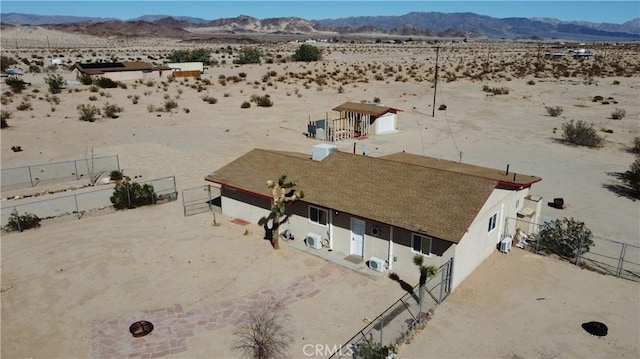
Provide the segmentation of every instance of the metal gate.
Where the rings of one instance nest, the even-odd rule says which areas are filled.
[[[208,212],[221,212],[221,196],[219,188],[209,185],[204,185],[183,190],[182,193],[184,216],[188,216]]]

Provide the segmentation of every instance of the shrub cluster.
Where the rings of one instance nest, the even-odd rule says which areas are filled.
[[[96,118],[96,116],[100,115],[100,109],[93,105],[87,105],[81,104],[77,106],[77,110],[79,111],[80,115],[80,120],[85,121],[91,122],[95,122]]]
[[[251,98],[251,102],[255,102],[257,106],[262,107],[269,107],[273,106],[273,103],[271,99],[269,94],[266,94],[262,96],[252,95]]]
[[[549,222],[545,222],[537,235],[540,245],[544,248],[563,257],[571,259],[576,257],[578,252],[582,254],[587,253],[593,244],[592,236],[592,232],[587,228],[583,222],[570,218],[565,218],[561,219],[557,219]]]
[[[206,95],[202,97],[202,100],[210,104],[216,104],[218,101],[215,97],[207,95]]]
[[[601,146],[604,140],[597,132],[593,125],[589,125],[585,122],[580,120],[576,122],[572,121],[564,123],[562,125],[563,134],[562,135],[564,140],[572,144],[581,146],[596,147]]]
[[[8,224],[4,227],[5,231],[18,231],[22,232],[26,229],[36,228],[40,227],[40,222],[41,220],[37,215],[26,212],[24,214],[20,215],[14,212],[10,216],[8,220]]]
[[[622,180],[625,185],[629,187],[634,198],[640,199],[640,156],[636,156],[635,161],[631,165],[628,171],[624,172],[622,175]]]
[[[26,87],[26,83],[21,79],[15,76],[10,76],[5,79],[5,84],[10,87],[13,92],[16,93],[21,93]]]
[[[49,74],[45,79],[45,83],[48,85],[50,93],[55,94],[60,93],[66,84],[66,82],[62,76],[63,75],[57,74]]]
[[[110,198],[111,203],[113,203],[114,208],[119,210],[124,209],[131,209],[142,206],[153,204],[156,200],[153,186],[146,184],[142,185],[135,182],[123,181],[116,184],[113,195]]]
[[[500,95],[509,94],[509,89],[505,87],[489,87],[488,85],[484,85],[481,89],[485,92],[491,93],[495,95]]]
[[[111,104],[108,102],[106,102],[103,108],[104,117],[105,116],[111,118],[116,118],[118,117],[118,113],[123,112],[124,108],[115,104]]]
[[[320,58],[320,52],[317,47],[307,44],[301,44],[293,56],[295,61],[303,61],[307,62],[318,61]]]

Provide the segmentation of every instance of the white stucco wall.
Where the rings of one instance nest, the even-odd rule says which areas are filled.
[[[521,191],[495,189],[478,214],[465,235],[456,247],[455,254],[452,289],[456,287],[496,250],[499,242],[504,237],[505,227],[505,218],[510,217],[514,218],[516,215],[516,203],[519,198],[521,207],[524,197],[529,194],[529,189],[519,190]],[[497,213],[497,219],[495,228],[488,233],[489,219],[495,213]]]
[[[397,116],[393,113],[387,113],[375,119],[374,124],[375,129],[374,130],[374,134],[378,135],[396,132],[396,122]]]
[[[269,216],[270,211],[233,199],[223,196],[221,198],[221,206],[223,215],[227,216],[231,218],[240,218],[255,224],[259,222],[262,217]]]
[[[181,71],[199,71],[202,73],[204,70],[204,66],[202,62],[184,62],[182,63],[169,63],[165,66],[169,67],[174,70]]]

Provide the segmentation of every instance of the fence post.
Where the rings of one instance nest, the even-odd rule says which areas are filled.
[[[578,266],[579,266],[579,262],[582,252],[582,248],[584,240],[584,233],[580,233],[579,236],[579,243],[578,250],[576,256],[576,260],[575,265]]]
[[[128,202],[129,207],[131,207],[132,204],[131,203],[130,189],[130,185],[126,185],[125,187],[127,192],[127,196]]]
[[[419,287],[419,309],[417,322],[420,323],[422,320],[422,313],[423,295],[423,291],[424,293],[423,287],[421,284]]]
[[[76,209],[76,211],[78,219],[82,218],[81,217],[79,209],[77,197],[79,196],[75,195],[74,194],[74,198]]]
[[[622,247],[619,259],[619,262],[616,274],[617,277],[620,277],[623,268],[624,262],[624,258],[627,244],[626,243],[622,243]]]
[[[117,168],[120,173],[120,171],[119,159],[118,155],[115,155],[116,159]]]
[[[208,205],[210,211],[213,211],[212,204],[211,186],[212,185],[207,185],[208,195],[209,198]]]
[[[76,180],[79,180],[79,175],[77,166],[77,162],[76,160],[73,161],[74,163],[75,172]]]
[[[31,187],[34,187],[33,179],[32,175],[31,166],[28,166],[29,175],[30,179]]]
[[[379,322],[380,328],[380,345],[383,346],[383,330],[384,322],[383,324],[384,318],[381,318]]]
[[[439,274],[440,274],[441,279],[440,280],[440,290],[438,304],[439,305],[442,303],[443,291],[445,277],[442,273],[442,269]],[[448,268],[447,269],[448,271]]]
[[[22,228],[20,222],[20,218],[19,214],[17,210],[17,207],[14,206],[14,210],[13,213],[15,214],[16,218],[16,222],[18,229],[19,232],[22,232]]]

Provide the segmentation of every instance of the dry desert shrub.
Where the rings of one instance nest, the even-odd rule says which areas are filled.
[[[549,107],[551,106],[546,106],[545,108],[550,117],[556,117],[560,116],[563,112],[563,108],[559,106]]]
[[[612,119],[619,120],[625,117],[626,115],[626,110],[621,108],[617,108],[612,112],[611,117]]]

